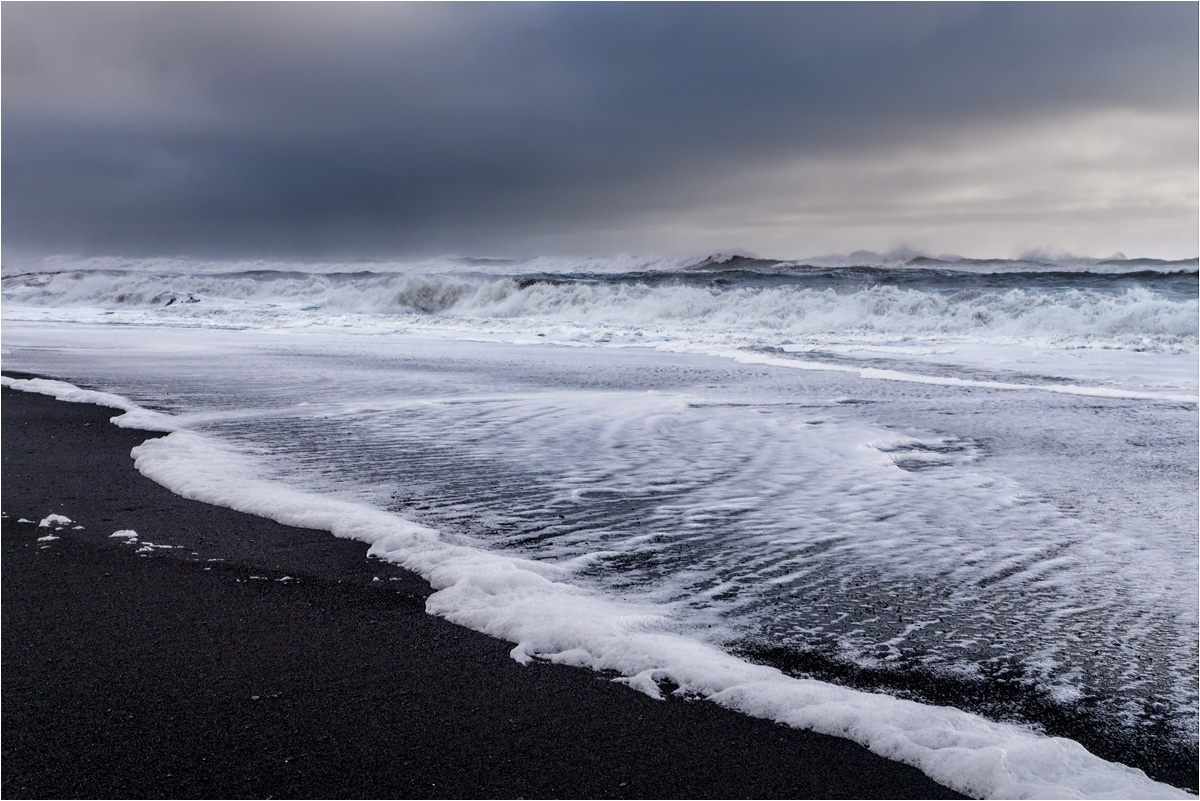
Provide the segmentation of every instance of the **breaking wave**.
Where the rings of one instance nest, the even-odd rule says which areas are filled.
[[[708,261],[683,269],[502,275],[479,271],[321,272],[272,269],[180,272],[96,269],[16,275],[3,278],[4,302],[27,306],[157,310],[195,317],[238,314],[243,324],[253,325],[255,316],[332,314],[411,315],[447,321],[513,321],[634,329],[650,334],[724,337],[773,345],[815,339],[848,341],[913,340],[953,337],[1076,346],[1193,351],[1198,347],[1200,307],[1195,273],[1156,272],[1146,269],[1110,274],[1065,271],[977,273],[942,269],[797,266],[737,259],[721,262]]]

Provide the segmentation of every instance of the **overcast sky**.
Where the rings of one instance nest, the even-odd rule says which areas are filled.
[[[1034,249],[1179,258],[1197,256],[1200,167],[1198,4],[865,4],[136,4],[4,2],[2,12],[3,249],[5,258],[53,253],[326,258],[429,255],[687,254],[736,249],[782,258],[895,247],[1005,257]]]

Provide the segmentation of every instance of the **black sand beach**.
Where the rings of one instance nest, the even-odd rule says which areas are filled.
[[[114,410],[3,389],[2,788],[4,797],[780,797],[959,798],[912,768],[885,760],[848,741],[790,729],[701,702],[656,701],[589,671],[546,664],[519,665],[508,656],[510,645],[426,614],[427,584],[416,576],[365,556],[366,546],[177,497],[134,471],[128,450],[153,434],[119,429],[107,422]],[[120,529],[136,529],[140,541],[178,547],[141,553],[109,535]],[[73,519],[53,541],[37,541],[51,531],[35,524],[53,512]]]

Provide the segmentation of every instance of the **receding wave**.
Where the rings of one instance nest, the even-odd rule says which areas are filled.
[[[928,457],[974,461],[972,443],[890,437],[857,448],[858,436],[885,433],[830,421],[813,443],[795,426],[759,428],[764,418],[722,404],[698,414],[702,439],[715,435],[752,459],[734,458],[769,504],[722,493],[730,453],[708,461],[671,446],[644,462],[629,446],[662,437],[686,448],[697,429],[677,440],[661,416],[697,408],[660,396],[654,408],[604,398],[554,414],[564,396],[555,392],[528,405],[512,396],[483,401],[405,405],[380,418],[374,408],[359,431],[385,436],[332,438],[353,450],[354,471],[338,471],[353,484],[386,461],[389,487],[410,488],[396,467],[456,476],[451,488],[468,489],[472,475],[442,453],[388,458],[388,444],[427,435],[444,440],[441,414],[462,415],[498,435],[470,437],[485,449],[535,444],[539,459],[487,459],[490,479],[513,464],[536,466],[530,481],[509,484],[504,493],[464,492],[432,527],[411,509],[400,514],[291,474],[275,459],[254,453],[226,427],[222,436],[189,428],[187,417],[153,412],[121,396],[89,391],[64,382],[1,377],[4,386],[126,410],[114,423],[172,431],[131,451],[139,472],[180,495],[369,543],[369,553],[419,573],[435,587],[426,611],[513,643],[511,656],[523,664],[535,659],[606,671],[620,682],[660,700],[665,691],[788,725],[854,740],[885,757],[913,765],[954,790],[982,798],[1195,798],[1185,791],[1152,780],[1140,769],[1104,760],[1073,740],[947,706],[905,699],[798,676],[742,656],[771,661],[768,649],[729,651],[703,633],[725,617],[702,611],[716,605],[767,619],[770,643],[795,614],[844,625],[849,639],[880,623],[894,635],[873,647],[879,663],[899,665],[910,638],[932,628],[959,660],[973,658],[962,647],[991,637],[977,626],[998,617],[998,647],[1025,647],[1044,630],[1066,631],[1032,654],[1044,671],[1068,671],[1066,692],[1083,679],[1059,651],[1083,638],[1117,649],[1131,648],[1106,614],[1079,620],[1076,588],[1124,617],[1121,630],[1142,641],[1136,627],[1154,623],[1122,589],[1139,589],[1090,554],[1110,554],[1121,538],[1094,531],[1101,539],[1075,555],[1067,552],[1090,538],[1052,541],[1065,532],[1049,508],[995,497],[989,481],[967,474],[936,476]],[[448,521],[461,501],[475,506],[468,518],[498,520],[485,507],[503,504],[508,536],[534,534],[543,546],[518,550],[455,534]],[[562,445],[582,433],[592,448],[610,449],[628,467],[604,478],[603,461],[576,470]],[[320,413],[276,416],[283,440],[297,446],[330,422],[324,402]],[[896,536],[863,538],[856,529],[909,528],[925,529],[915,554],[892,548]],[[944,481],[966,492],[942,494],[946,502],[899,510]],[[802,575],[818,573],[837,589],[810,604]],[[328,439],[305,458],[284,458],[290,465],[341,458]],[[967,517],[980,536],[944,537],[942,522]],[[1120,666],[1132,687],[1145,688],[1144,667],[1125,659]],[[940,564],[955,563],[951,593],[934,592]],[[995,544],[988,529],[995,514],[1018,527]],[[824,517],[850,496],[866,503],[861,513]],[[802,492],[808,512],[779,506],[790,486]],[[546,518],[564,521],[520,533],[519,517]],[[792,640],[820,637],[824,624],[789,630]],[[986,676],[959,670],[959,689],[984,684]],[[850,610],[873,609],[869,614],[826,614],[848,594]],[[699,618],[692,617],[669,593],[685,591]],[[620,590],[646,583],[665,585],[668,593]],[[1176,565],[1181,561],[1145,548],[1152,563]],[[787,517],[792,532],[771,530],[768,517]],[[1164,730],[1123,727],[1158,743]],[[624,517],[649,517],[651,528],[626,528]],[[971,609],[982,602],[981,614],[950,616],[959,602]],[[782,481],[775,471],[799,451],[812,458],[791,462]],[[596,507],[619,506],[603,524],[597,527]],[[615,438],[595,438],[597,412]],[[765,606],[748,595],[776,592],[791,587]],[[916,463],[924,464],[922,488],[908,482]],[[625,577],[605,592],[598,575]],[[1082,570],[1086,583],[1078,585],[1061,573]],[[739,529],[734,538],[712,535],[728,525]],[[636,474],[649,469],[661,478],[647,484]],[[988,685],[1007,695],[1008,676]],[[1138,592],[1155,598],[1159,584],[1150,584]]]

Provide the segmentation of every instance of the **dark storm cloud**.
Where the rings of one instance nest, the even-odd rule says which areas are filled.
[[[994,150],[1023,126],[1053,133],[1055,122],[1112,112],[1172,120],[1197,116],[1197,5],[1137,5],[488,4],[6,4],[3,8],[3,230],[6,250],[304,255],[520,250],[545,244],[580,249],[598,242],[647,249],[689,249],[680,223],[719,220],[753,241],[786,243],[764,219],[795,227],[797,196],[822,215],[865,205],[837,188],[860,180],[855,164],[873,163],[875,174],[897,169],[886,157],[964,130],[976,150]],[[1155,169],[1190,169],[1197,150],[1189,127]],[[906,186],[872,179],[860,190],[899,204]],[[887,229],[887,214],[866,212],[863,231]],[[827,164],[846,165],[820,182],[811,177]]]

